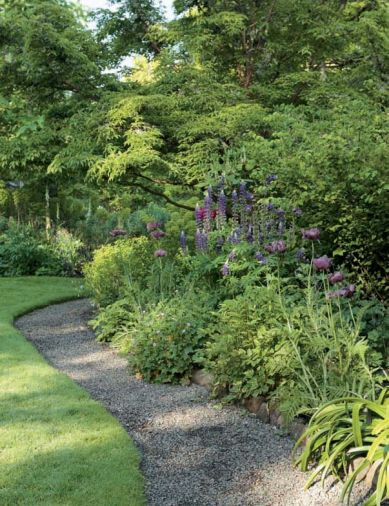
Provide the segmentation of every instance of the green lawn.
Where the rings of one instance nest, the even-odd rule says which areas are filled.
[[[26,277],[22,278],[0,278],[0,506],[30,505],[64,505],[75,506],[79,505],[132,506],[144,505],[143,480],[139,470],[139,456],[132,442],[116,420],[84,391],[65,376],[48,365],[35,350],[11,324],[14,318],[34,308],[76,297],[80,294],[80,281],[61,278]]]

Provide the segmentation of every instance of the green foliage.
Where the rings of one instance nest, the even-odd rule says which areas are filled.
[[[383,503],[389,498],[389,478],[388,473],[389,465],[389,398],[387,389],[383,389],[377,400],[367,400],[360,397],[341,398],[323,405],[311,418],[308,428],[298,442],[297,446],[307,439],[306,445],[297,460],[302,470],[307,471],[312,464],[316,467],[306,485],[307,489],[320,475],[323,483],[326,477],[331,473],[345,480],[341,496],[342,502],[351,493],[356,481],[364,472],[373,469],[377,479],[370,497],[364,502],[364,506],[378,506]]]
[[[137,321],[126,329],[130,364],[133,370],[147,380],[159,383],[175,382],[188,380],[193,369],[194,363],[194,355],[202,348],[204,341],[204,330],[210,318],[211,305],[207,294],[188,291],[188,292],[160,301],[157,305],[149,307],[138,313]]]
[[[142,290],[142,283],[149,273],[153,260],[153,247],[151,241],[144,237],[124,239],[118,239],[114,243],[103,246],[95,251],[93,259],[91,263],[87,264],[84,268],[86,286],[90,289],[97,304],[101,306],[105,306],[114,302],[126,294],[126,290]]]

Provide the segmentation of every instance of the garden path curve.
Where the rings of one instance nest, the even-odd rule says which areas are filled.
[[[92,316],[92,304],[87,300],[79,300],[46,307],[19,318],[16,325],[52,365],[65,373],[89,392],[92,397],[104,405],[120,422],[138,446],[142,456],[141,467],[145,477],[148,505],[155,506],[330,506],[339,504],[337,500],[339,490],[336,486],[325,492],[317,484],[307,492],[302,491],[306,476],[293,468],[289,459],[293,442],[269,425],[264,424],[244,410],[237,407],[218,408],[217,403],[209,400],[205,388],[195,385],[188,386],[150,385],[129,375],[126,359],[119,356],[107,346],[98,343],[86,323]]]

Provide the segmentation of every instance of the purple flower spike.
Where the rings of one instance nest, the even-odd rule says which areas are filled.
[[[285,252],[287,248],[285,242],[282,240],[276,240],[269,244],[265,245],[265,250],[270,253],[283,253]]]
[[[206,231],[210,231],[211,230],[212,210],[212,198],[207,194],[204,200],[204,204],[205,218],[204,223]]]
[[[257,252],[255,255],[256,260],[261,264],[264,265],[266,265],[268,261],[266,257],[260,252]]]
[[[313,259],[313,265],[316,271],[325,271],[329,269],[331,265],[331,259],[326,255],[323,256],[315,259]]]
[[[252,201],[254,198],[254,197],[253,193],[249,192],[246,192],[246,198],[248,201]]]
[[[159,249],[154,252],[154,256],[158,258],[159,257],[163,257],[167,256],[167,251],[163,249]]]
[[[230,270],[229,266],[227,262],[225,262],[222,267],[221,270],[222,275],[224,276],[228,276],[230,274]]]
[[[180,242],[181,248],[184,253],[187,251],[187,240],[186,235],[184,231],[181,231],[180,236]]]
[[[199,251],[206,251],[208,247],[208,235],[204,232],[203,232],[198,229],[196,232],[195,236],[195,240],[196,250]]]
[[[293,214],[297,217],[303,216],[302,215],[303,213],[301,209],[302,208],[296,207],[294,208],[293,209]]]
[[[150,236],[155,239],[160,239],[164,237],[166,235],[165,232],[159,230],[155,230],[151,232],[150,231]]]
[[[338,271],[336,271],[336,272],[329,275],[328,278],[328,279],[331,284],[335,284],[340,282],[344,280],[344,275],[342,272]]]
[[[302,234],[302,237],[305,239],[314,240],[318,240],[320,237],[320,229],[318,228],[312,228],[310,229],[303,229],[301,230]]]
[[[221,190],[218,201],[218,213],[219,221],[222,226],[226,223],[226,209],[227,205],[226,201],[226,197],[224,193],[224,190]]]
[[[270,203],[269,202],[266,206],[267,211],[272,211],[274,208],[274,204]]]
[[[202,227],[202,223],[204,216],[204,211],[202,208],[201,209],[197,203],[194,211],[196,223],[197,227],[200,228]]]
[[[239,206],[238,199],[239,201],[238,195],[236,190],[234,189],[231,195],[232,203],[232,209],[233,219],[234,217],[235,221],[238,221],[239,211]]]

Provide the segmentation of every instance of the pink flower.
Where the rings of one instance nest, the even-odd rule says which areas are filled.
[[[329,274],[328,279],[331,284],[335,284],[344,280],[344,275],[342,272],[338,271],[335,272],[331,274]]]
[[[303,229],[301,230],[302,234],[302,237],[305,239],[314,240],[318,240],[320,237],[320,229],[318,228],[312,228],[310,229]]]
[[[313,264],[316,271],[325,271],[329,269],[331,264],[331,259],[326,255],[323,256],[315,259],[313,259]]]
[[[163,249],[159,249],[154,252],[154,256],[158,258],[159,257],[163,257],[167,256],[167,251]]]
[[[269,244],[265,245],[265,250],[270,253],[283,253],[285,252],[287,248],[285,242],[282,240],[276,240]]]
[[[327,299],[333,299],[339,297],[351,298],[355,292],[356,287],[352,284],[351,284],[346,287],[327,293],[326,296]]]
[[[157,229],[162,225],[158,222],[150,222],[146,224],[146,227],[148,231],[155,230],[153,229]]]
[[[154,239],[158,239],[162,238],[166,235],[165,232],[158,230],[153,230],[150,234],[150,236],[154,238]]]

